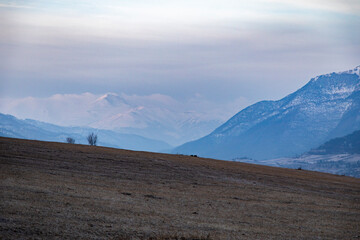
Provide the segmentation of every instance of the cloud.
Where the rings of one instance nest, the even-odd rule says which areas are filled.
[[[223,102],[243,96],[251,101],[267,98],[277,99],[299,87],[312,77],[321,73],[346,69],[358,65],[360,53],[358,45],[360,38],[360,31],[354,31],[360,24],[358,1],[339,1],[307,0],[299,2],[278,0],[266,1],[172,1],[51,1],[5,1],[0,7],[0,55],[1,96],[47,96],[57,93],[79,93],[88,91],[98,94],[109,91],[124,92],[129,94],[146,95],[157,93],[171,96],[176,99],[188,98],[198,92],[209,99]],[[282,88],[272,89],[277,85]],[[15,9],[8,5],[20,7]]]
[[[355,0],[342,0],[344,1],[336,0],[311,0],[299,1],[277,0],[273,0],[273,3],[278,3],[290,6],[294,8],[309,10],[316,11],[329,11],[339,13],[349,14],[360,15],[360,5],[359,1]]]
[[[94,94],[87,93],[78,95],[76,94],[57,94],[47,98],[28,97],[24,98],[2,98],[0,105],[1,112],[13,115],[23,119],[27,118],[63,125],[73,124],[77,125],[78,124],[82,125],[88,121],[86,118],[86,110],[95,98]]]
[[[114,93],[100,94],[95,94],[87,92],[82,94],[57,94],[44,98],[35,97],[17,98],[1,98],[0,105],[0,112],[14,115],[20,118],[29,118],[64,125],[88,125],[91,121],[88,116],[89,110],[95,106],[97,111],[102,111],[104,108],[112,109],[116,111],[122,111],[126,112],[130,109],[135,109],[141,107],[152,109],[166,109],[176,114],[181,114],[185,112],[192,112],[200,114],[202,120],[210,121],[211,120],[224,121],[237,112],[249,104],[248,100],[242,97],[224,104],[213,102],[200,94],[195,95],[179,101],[169,96],[162,94],[138,95],[134,94],[130,95],[124,93],[118,94]],[[114,98],[116,102],[110,101],[111,105],[103,105],[103,103],[109,101],[109,96]],[[100,101],[102,105],[97,105]]]
[[[134,123],[134,113],[144,114],[144,119],[155,112],[163,122],[168,117],[175,126],[177,119],[186,119],[222,122],[246,106],[260,100],[281,98],[305,84],[310,78],[323,73],[346,70],[360,64],[360,32],[356,31],[360,25],[360,4],[358,0],[307,0],[301,1],[267,0],[248,1],[230,0],[222,1],[218,0],[172,1],[163,0],[117,1],[108,0],[50,1],[43,0],[29,1],[5,1],[0,3],[0,110],[24,118],[32,118],[63,125],[82,125],[101,124],[99,116],[112,113],[106,106],[94,112],[91,105],[105,92],[117,92],[125,102],[115,110],[119,114],[109,119],[123,119],[122,127]],[[143,127],[148,123],[140,120],[135,123]],[[169,134],[178,135],[177,130],[169,130]],[[107,121],[111,125],[115,121]]]

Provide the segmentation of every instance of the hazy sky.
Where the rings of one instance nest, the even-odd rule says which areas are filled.
[[[101,94],[108,92],[143,95],[164,94],[179,100],[200,96],[211,101],[224,104],[240,98],[249,104],[262,99],[278,99],[300,87],[316,75],[350,69],[360,64],[360,0],[304,0],[300,1],[274,0],[193,0],[189,1],[171,0],[125,0],[121,1],[99,0],[38,0],[8,1],[0,0],[0,97],[48,97],[54,94],[80,94],[86,92]]]

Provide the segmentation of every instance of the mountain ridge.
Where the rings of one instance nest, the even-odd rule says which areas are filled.
[[[360,154],[360,130],[357,130],[352,133],[345,136],[334,138],[326,142],[317,148],[312,150],[310,150],[308,154],[324,155],[327,154]]]
[[[40,140],[47,141],[64,142],[68,136],[75,139],[76,143],[87,144],[86,136],[91,132],[97,133],[98,137],[98,144],[102,146],[148,151],[160,152],[167,151],[173,147],[165,142],[148,138],[133,134],[120,133],[108,130],[85,127],[65,127],[43,122],[30,119],[21,120],[11,115],[7,115],[0,113],[0,136],[16,138]]]
[[[243,109],[207,136],[177,147],[174,152],[189,154],[197,154],[201,156],[230,159],[240,157],[248,157],[261,160],[282,157],[291,157],[309,150],[334,137],[345,135],[357,129],[360,124],[360,120],[356,120],[359,115],[360,90],[359,67],[343,72],[320,75],[312,79],[300,89],[277,101],[261,101]],[[345,123],[355,119],[353,125]]]
[[[21,119],[27,118],[63,126],[76,126],[105,129],[123,133],[139,135],[148,138],[167,142],[174,146],[196,139],[212,131],[226,120],[228,112],[233,113],[232,107],[225,107],[227,110],[219,110],[223,108],[222,104],[211,103],[200,96],[196,96],[180,101],[170,96],[162,94],[138,95],[128,95],[124,93],[119,94],[110,92],[101,95],[87,92],[82,94],[58,94],[45,98],[38,98],[34,97],[15,99],[17,98],[0,98],[0,112],[12,115]]]

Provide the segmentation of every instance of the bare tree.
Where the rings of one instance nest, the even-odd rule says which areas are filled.
[[[97,142],[97,135],[92,132],[93,133],[91,133],[87,136],[87,140],[89,144],[89,145],[94,146],[96,146]]]
[[[75,139],[70,137],[67,137],[66,140],[66,142],[71,144],[75,144]]]

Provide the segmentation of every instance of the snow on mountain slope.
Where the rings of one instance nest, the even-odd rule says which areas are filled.
[[[123,100],[120,96],[112,94],[98,98],[90,109],[91,112],[103,116],[97,116],[97,120],[87,124],[92,127],[104,129],[109,129],[125,133],[131,133],[141,135],[146,137],[160,139],[173,144],[178,144],[190,139],[195,139],[211,131],[224,121],[218,117],[214,119],[214,114],[211,118],[205,112],[192,111],[188,111],[182,104],[167,96],[158,94],[151,95],[148,99],[132,99],[131,97],[127,100]],[[112,107],[107,108],[110,102]]]
[[[220,104],[216,105],[208,102],[204,99],[199,98],[187,99],[181,102],[165,95],[159,94],[153,94],[144,96],[109,93],[102,95],[97,95],[89,93],[79,94],[59,94],[46,98],[30,98],[10,100],[0,99],[0,112],[10,114],[22,119],[28,118],[63,126],[83,126],[116,131],[120,133],[136,134],[149,138],[165,141],[173,145],[178,145],[190,140],[196,139],[212,131],[226,120],[235,107],[233,106],[225,108]]]
[[[241,157],[247,157],[257,159],[266,159],[295,156],[316,147],[331,138],[348,134],[360,128],[360,97],[360,89],[359,66],[352,70],[338,73],[332,73],[319,76],[310,80],[304,87],[280,100],[276,101],[263,101],[250,106],[241,111],[210,134],[198,140],[187,143],[175,149],[174,153],[196,154],[202,156],[224,159],[231,159]]]

